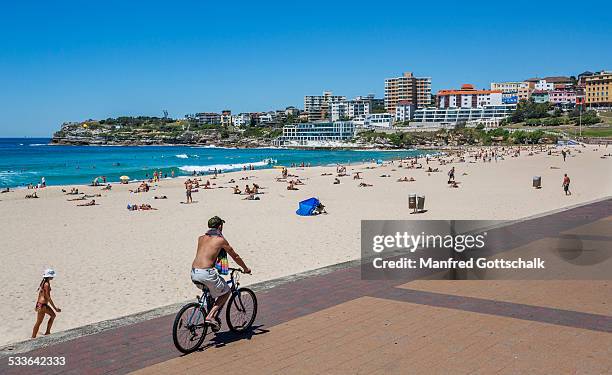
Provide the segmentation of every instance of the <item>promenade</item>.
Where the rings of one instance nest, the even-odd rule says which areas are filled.
[[[144,374],[194,374],[209,371],[234,371],[255,374],[347,373],[518,374],[612,374],[612,282],[607,280],[495,281],[405,280],[373,281],[361,280],[359,263],[349,263],[311,273],[307,276],[279,280],[273,285],[256,285],[259,312],[252,332],[240,336],[229,333],[224,325],[220,334],[209,336],[201,351],[183,357],[173,346],[171,334],[172,314],[51,345],[15,355],[31,357],[42,356],[65,356],[67,365],[54,367],[9,367],[7,354],[0,359],[0,374],[121,374],[133,372]],[[513,224],[508,228],[515,234],[506,246],[507,251],[534,249],[569,235],[588,244],[612,244],[612,198]]]

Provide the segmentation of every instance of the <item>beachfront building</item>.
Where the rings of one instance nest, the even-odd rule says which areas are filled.
[[[232,122],[234,126],[239,127],[243,127],[250,126],[251,124],[251,117],[249,113],[240,113],[240,114],[232,116]]]
[[[346,101],[346,96],[334,96],[331,91],[325,91],[323,95],[317,96],[304,96],[304,110],[307,114],[309,122],[326,120],[330,118],[331,104]]]
[[[187,118],[196,122],[199,124],[210,125],[216,125],[221,124],[221,115],[217,113],[207,112],[203,112],[205,113],[197,113],[194,115],[188,115]]]
[[[385,81],[385,95],[384,102],[386,111],[390,113],[395,113],[398,102],[406,100],[416,104],[417,108],[425,107],[431,104],[431,77],[416,77],[410,72],[405,72],[402,76],[393,78],[387,78]]]
[[[502,91],[502,104],[514,104],[518,103],[522,99],[528,100],[531,92],[529,83],[520,81],[510,81],[506,82],[492,82],[490,85],[492,91]]]
[[[287,116],[291,116],[295,117],[299,116],[300,112],[300,110],[292,106],[290,106],[285,108],[285,115]]]
[[[491,82],[490,87],[491,91],[502,91],[502,93],[509,93],[518,92],[519,89],[528,87],[528,83],[521,81],[509,81],[505,82]]]
[[[535,89],[541,91],[549,91],[554,89],[554,84],[553,82],[549,82],[545,79],[540,79],[535,85]]]
[[[601,71],[585,78],[585,100],[587,106],[608,107],[612,106],[612,71]]]
[[[460,90],[442,90],[437,93],[437,104],[439,108],[478,108],[486,106],[495,106],[502,105],[502,90],[477,90],[470,84],[463,84]]]
[[[258,117],[258,124],[263,125],[275,122],[275,112],[268,112],[266,113],[260,113]]]
[[[493,105],[491,106],[485,106],[474,108],[425,108],[416,110],[408,128],[422,128],[431,129],[454,128],[459,125],[465,124],[469,121],[491,119],[502,119],[507,117],[516,109],[516,105]]]
[[[370,114],[365,116],[363,127],[367,128],[392,128],[394,121],[394,116],[389,113],[378,113],[374,114]]]
[[[359,98],[352,100],[340,102],[332,103],[331,106],[331,117],[332,121],[336,121],[346,119],[352,119],[358,116],[367,115],[370,113],[370,101],[366,99],[363,99]]]
[[[407,122],[412,120],[416,106],[412,102],[408,101],[400,101],[397,105],[395,115],[395,121],[400,122]]]
[[[549,92],[544,90],[536,90],[532,92],[531,99],[536,103],[545,103],[549,102]]]
[[[355,136],[355,125],[350,121],[336,121],[332,122],[316,122],[291,124],[283,126],[283,135],[272,142],[276,146],[285,146],[289,145],[296,146],[313,146],[345,142],[351,139]]]
[[[552,90],[548,92],[549,102],[556,105],[560,105],[564,106],[576,104],[576,91],[568,90]]]
[[[222,127],[223,126],[231,126],[232,124],[232,119],[231,110],[223,110],[221,114],[221,119],[220,119]]]

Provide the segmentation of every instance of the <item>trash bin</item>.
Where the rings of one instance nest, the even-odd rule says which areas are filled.
[[[424,209],[425,196],[418,196],[417,203],[417,210],[419,211],[423,211]]]
[[[541,188],[541,176],[534,176],[533,179],[532,183],[534,188],[538,189]]]
[[[409,197],[409,208],[415,210],[417,209],[417,199],[416,194],[410,194]]]

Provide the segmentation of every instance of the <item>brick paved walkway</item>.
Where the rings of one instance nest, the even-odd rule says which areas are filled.
[[[7,367],[7,357],[0,359],[0,373],[7,374],[67,373],[72,374],[122,374],[137,370],[147,373],[200,373],[208,369],[214,358],[226,357],[240,360],[227,365],[238,371],[245,369],[257,373],[313,373],[401,372],[408,366],[418,372],[492,373],[547,373],[542,369],[556,369],[558,373],[606,373],[612,371],[612,285],[608,282],[583,281],[584,289],[568,287],[564,295],[554,295],[560,286],[532,280],[534,287],[530,292],[509,294],[517,288],[499,286],[490,281],[480,281],[482,287],[470,288],[468,283],[463,293],[457,283],[442,284],[438,281],[361,281],[359,267],[351,267],[281,285],[258,293],[259,312],[254,331],[245,337],[222,332],[205,344],[205,350],[182,358],[172,344],[171,331],[173,316],[166,316],[76,339],[19,355],[32,356],[65,356],[67,364],[62,367]],[[611,199],[511,225],[513,240],[505,248],[514,249],[548,238],[583,232],[588,241],[610,241],[612,204]],[[582,298],[590,293],[591,287],[597,287],[597,298]],[[609,305],[597,305],[603,295]],[[568,301],[580,300],[584,309]],[[498,287],[503,290],[498,299],[495,291]]]

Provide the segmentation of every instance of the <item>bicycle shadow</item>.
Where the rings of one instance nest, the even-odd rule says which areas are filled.
[[[216,333],[213,338],[199,349],[198,351],[202,351],[213,347],[216,348],[220,348],[237,341],[244,340],[250,340],[254,336],[268,333],[269,330],[261,328],[264,325],[257,325],[252,327],[247,331],[239,333],[228,331],[230,330]]]

